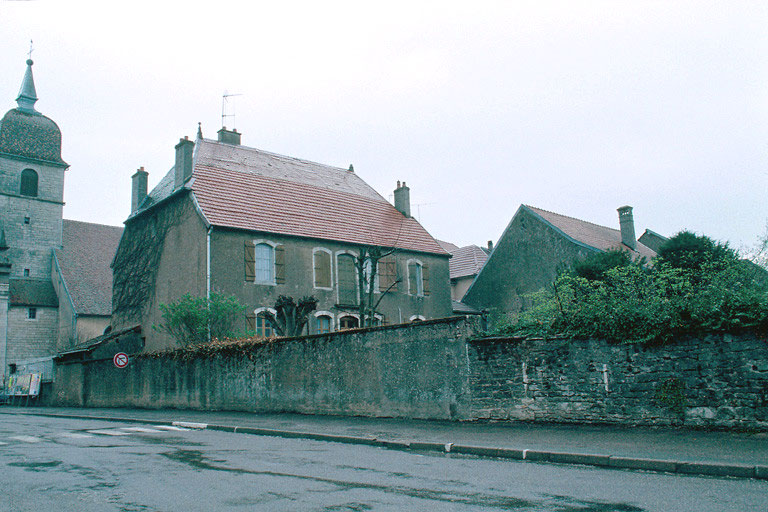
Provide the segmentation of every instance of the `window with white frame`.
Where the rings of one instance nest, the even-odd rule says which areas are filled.
[[[285,283],[285,273],[284,269],[285,251],[283,245],[277,244],[264,240],[249,241],[245,241],[245,280],[251,283],[272,285]]]
[[[247,330],[249,333],[253,333],[257,336],[267,338],[273,337],[275,333],[271,323],[267,318],[266,311],[274,312],[273,310],[265,308],[260,308],[246,316]]]
[[[355,315],[344,315],[339,318],[339,329],[342,330],[357,328],[359,327],[359,318]]]
[[[333,320],[331,316],[327,315],[320,315],[316,317],[316,334],[326,334],[331,332],[332,328]]]
[[[274,283],[274,247],[266,243],[260,243],[255,245],[254,256],[254,266],[255,274],[254,278],[256,283]]]

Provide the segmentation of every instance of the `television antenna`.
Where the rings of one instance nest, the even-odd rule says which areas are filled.
[[[229,98],[240,96],[243,94],[229,93],[225,90],[222,96],[222,127],[225,127],[226,123],[226,118],[230,117],[233,119],[232,128],[235,129],[236,127],[236,118],[234,101],[230,102]],[[231,110],[227,108],[231,106]]]

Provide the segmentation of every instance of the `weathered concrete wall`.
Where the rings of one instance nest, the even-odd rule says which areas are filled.
[[[126,369],[118,369],[108,360],[59,365],[56,374],[56,401],[60,405],[110,406],[260,411],[286,411],[299,413],[454,419],[466,418],[469,414],[468,373],[465,340],[475,332],[472,323],[459,318],[400,326],[388,326],[362,331],[350,331],[278,341],[257,346],[247,355],[220,355],[207,359],[184,360],[166,357],[135,357]]]
[[[660,425],[684,423],[691,426],[760,428],[768,430],[768,341],[752,337],[711,336],[704,339],[687,340],[661,347],[610,344],[601,341],[561,340],[536,341],[530,340],[480,340],[469,343],[469,356],[471,367],[470,389],[473,397],[470,417],[545,422],[606,423]]]

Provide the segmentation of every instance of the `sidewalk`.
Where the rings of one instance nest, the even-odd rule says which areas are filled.
[[[195,423],[195,427],[249,434],[307,438],[349,443],[366,444],[404,450],[422,450],[499,457],[521,460],[583,464],[626,469],[640,469],[691,474],[768,479],[768,433],[740,433],[598,426],[479,423],[351,417],[172,410],[18,407],[0,406],[0,422],[9,415],[24,414],[105,419],[114,421],[154,423]]]

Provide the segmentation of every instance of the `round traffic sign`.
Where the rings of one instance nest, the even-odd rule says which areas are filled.
[[[124,353],[120,352],[114,355],[113,360],[114,365],[118,368],[123,368],[127,366],[128,362],[128,355]]]

